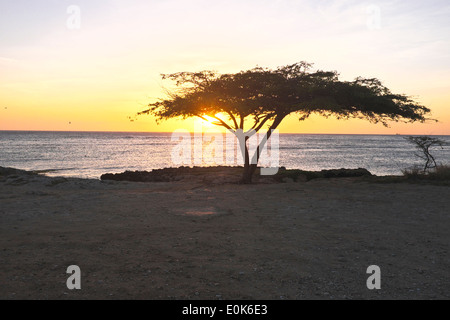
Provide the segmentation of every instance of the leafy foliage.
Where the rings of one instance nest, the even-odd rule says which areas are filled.
[[[301,62],[295,64],[272,69],[258,67],[250,70],[237,73],[220,75],[212,71],[194,72],[184,72],[162,75],[163,78],[174,82],[177,89],[168,93],[168,98],[150,104],[148,108],[138,114],[150,114],[161,120],[176,117],[188,117],[208,115],[212,117],[219,113],[227,115],[228,119],[217,119],[216,124],[234,130],[243,129],[244,119],[248,117],[254,119],[252,128],[257,131],[270,121],[279,122],[289,114],[297,114],[300,120],[304,120],[314,112],[327,117],[333,115],[339,118],[349,118],[354,117],[368,120],[375,123],[380,122],[387,126],[389,120],[410,122],[426,120],[425,115],[431,111],[427,108],[418,104],[409,97],[401,94],[394,94],[377,79],[358,78],[353,81],[340,81],[337,71],[311,71],[311,64]]]

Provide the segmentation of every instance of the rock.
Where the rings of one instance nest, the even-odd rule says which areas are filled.
[[[321,175],[322,174],[324,178],[347,177],[355,177],[368,176],[372,176],[372,175],[368,170],[363,168],[353,169],[347,169],[341,168],[343,169],[323,170],[321,171]]]
[[[196,179],[219,184],[233,182],[237,181],[241,174],[243,168],[237,167],[193,167],[195,168],[186,167],[158,169],[150,171],[126,171],[122,173],[113,174],[111,173],[103,174],[100,180],[130,181],[137,182],[167,182],[187,180],[191,181]]]
[[[17,176],[15,177],[22,175],[36,175],[34,172],[17,169],[11,168],[0,167],[0,176]]]
[[[129,181],[136,182],[153,182],[194,181],[205,182],[214,184],[237,183],[242,176],[243,167],[233,167],[218,166],[214,167],[185,167],[160,169],[149,171],[127,171],[115,174],[109,173],[101,175],[101,180]],[[356,169],[339,169],[316,171],[290,170],[281,167],[277,175],[271,176],[260,176],[258,171],[255,173],[254,182],[270,183],[277,182],[293,183],[294,182],[305,182],[313,179],[322,178],[330,178],[353,177],[369,176],[373,175],[367,170],[362,168]]]
[[[134,171],[136,172],[128,171],[124,171],[126,172],[115,174],[110,174],[112,173],[105,174],[101,176],[101,180],[109,180],[122,181],[145,182],[161,182],[165,181],[166,177],[153,174],[151,173],[153,172],[143,171]]]

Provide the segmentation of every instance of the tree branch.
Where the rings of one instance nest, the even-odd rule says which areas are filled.
[[[271,114],[268,114],[263,120],[258,127],[254,128],[251,129],[255,129],[256,132],[258,132],[264,125],[272,116]]]
[[[215,122],[212,122],[207,119],[204,117],[200,115],[195,115],[205,121],[213,124],[218,126],[222,126],[229,130],[230,132],[234,132],[234,131],[229,125],[219,118],[214,116],[211,118],[214,118],[219,121]]]
[[[227,111],[227,113],[230,117],[234,123],[235,129],[236,130],[238,130],[239,129],[236,118],[234,116],[230,111]]]
[[[198,115],[196,116],[207,122],[210,122],[205,118],[202,116]]]
[[[212,117],[219,121],[220,125],[228,129],[229,130],[233,130],[228,124],[221,119],[215,116]],[[219,124],[214,123],[214,124],[219,125]]]
[[[279,125],[286,116],[286,115],[282,114],[277,116],[276,117],[265,136],[260,143],[257,148],[254,155],[253,155],[251,163],[255,167],[252,167],[252,171],[256,170],[257,164],[259,162],[260,154],[260,150],[262,150],[267,142],[270,138],[273,132]],[[267,121],[269,116],[267,116],[265,120]]]

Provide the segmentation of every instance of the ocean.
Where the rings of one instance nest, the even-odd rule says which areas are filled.
[[[0,166],[43,172],[50,176],[78,177],[99,179],[102,174],[123,172],[127,170],[148,170],[185,165],[207,166],[212,165],[239,165],[236,159],[227,163],[225,155],[221,160],[208,155],[209,141],[213,140],[212,135],[207,133],[203,138],[204,141],[191,139],[192,155],[195,149],[194,144],[199,143],[204,159],[195,163],[195,157],[185,157],[182,164],[178,158],[174,158],[174,154],[182,155],[181,140],[174,139],[171,133],[92,132],[44,132],[0,131]],[[399,175],[403,169],[423,164],[423,160],[415,156],[416,148],[401,135],[340,135],[318,134],[279,134],[279,165],[291,169],[316,170],[346,168],[365,168],[375,175]],[[443,150],[438,147],[431,150],[438,163],[450,164],[450,147],[446,146]],[[224,138],[222,146],[225,151],[236,147],[236,140]],[[441,139],[450,144],[450,136],[435,136]],[[215,140],[218,146],[221,139],[216,134]]]

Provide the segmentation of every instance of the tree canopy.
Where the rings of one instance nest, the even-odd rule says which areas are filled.
[[[300,62],[274,69],[258,67],[232,74],[219,74],[213,71],[191,72],[183,72],[162,75],[163,79],[175,81],[176,89],[167,92],[167,98],[149,104],[148,108],[138,113],[138,115],[148,114],[156,117],[157,121],[178,117],[184,118],[197,117],[205,119],[205,115],[215,119],[214,124],[224,127],[233,132],[244,132],[244,138],[266,126],[268,130],[266,140],[270,138],[271,131],[277,128],[284,118],[292,114],[298,115],[299,120],[305,120],[313,113],[328,117],[333,115],[340,119],[357,118],[364,119],[387,126],[389,121],[424,122],[430,110],[403,94],[394,94],[376,78],[367,79],[359,77],[352,81],[341,81],[336,71],[313,70],[310,63]],[[248,171],[250,178],[257,164],[251,163],[255,167]],[[246,167],[249,167],[248,154],[246,154]],[[240,146],[248,153],[245,143]],[[256,156],[256,163],[259,158],[259,147]],[[224,116],[218,118],[217,113]],[[250,123],[249,127],[243,128]]]

